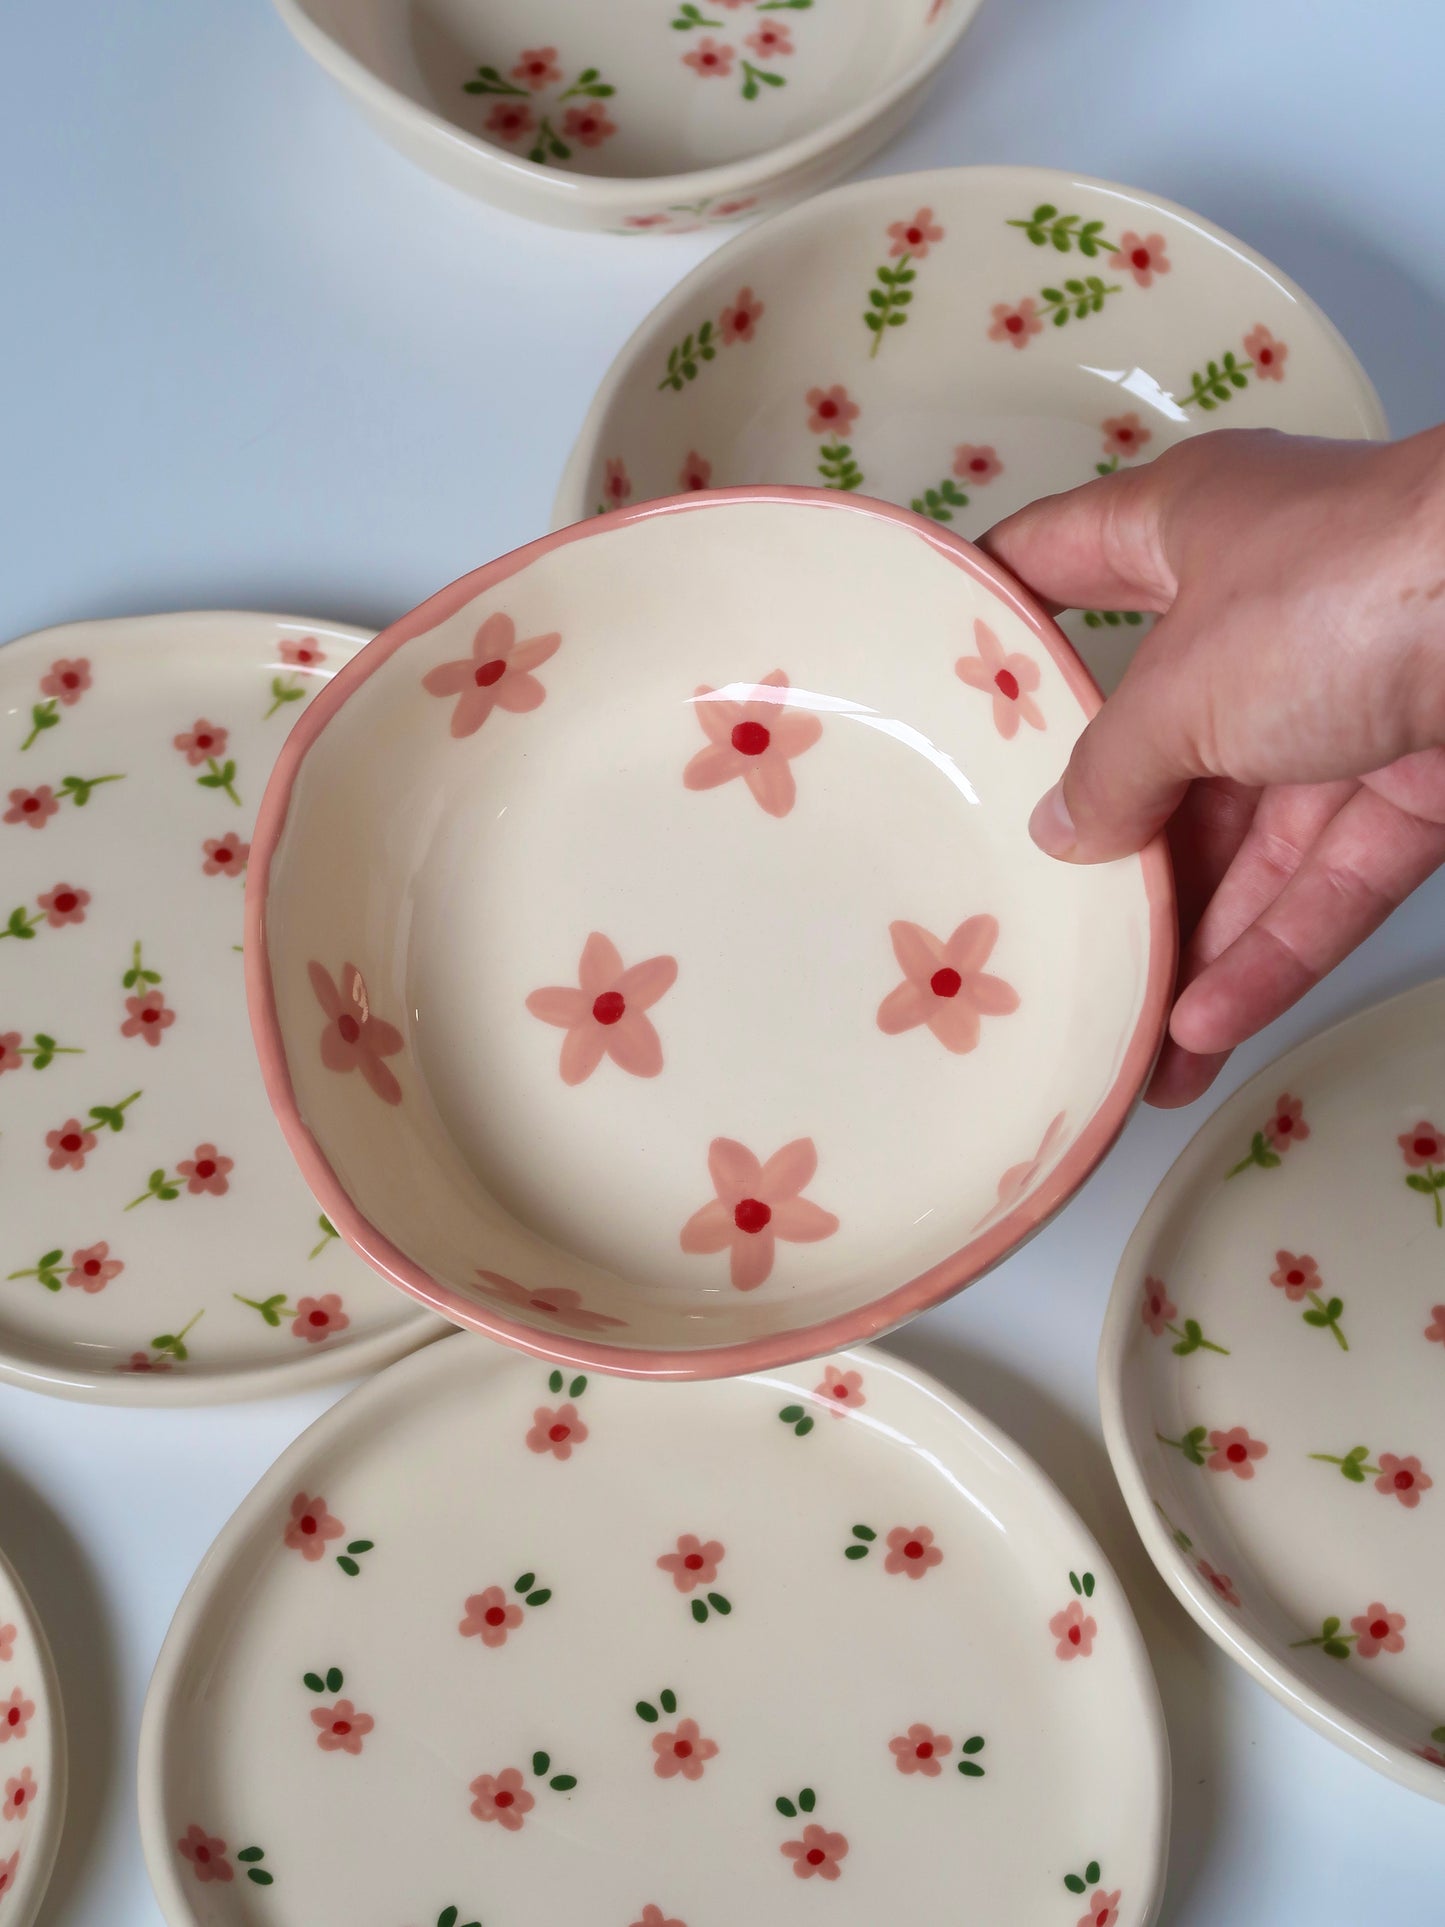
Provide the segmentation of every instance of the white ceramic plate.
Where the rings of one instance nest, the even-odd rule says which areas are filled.
[[[596,396],[561,483],[552,524],[560,528],[604,508],[697,487],[781,482],[823,484],[912,505],[971,538],[1026,502],[1143,459],[1211,426],[1264,426],[1324,436],[1380,438],[1388,431],[1378,399],[1347,345],[1311,300],[1258,254],[1196,215],[1142,192],[1052,170],[989,166],[874,179],[841,188],[762,225],[710,256],[663,300],[622,349]],[[1101,683],[1112,687],[1144,626],[1112,610],[1065,616],[1064,627]]]
[[[26,1593],[7,1560],[0,1554],[0,1906],[6,1927],[27,1927],[38,1912],[49,1881],[63,1829],[66,1801],[66,1754],[63,1712],[49,1647]]]
[[[1108,1311],[1100,1354],[1101,1401],[1108,1448],[1137,1526],[1164,1578],[1203,1628],[1293,1711],[1385,1774],[1445,1801],[1445,1537],[1445,981],[1434,982],[1360,1015],[1294,1050],[1238,1091],[1200,1131],[1161,1185],[1125,1252]]]
[[[368,638],[354,630],[257,614],[207,613],[81,623],[28,635],[0,650],[0,1378],[96,1402],[179,1403],[270,1394],[376,1367],[445,1328],[383,1285],[322,1223],[269,1111],[248,1034],[242,973],[243,877],[254,815],[278,748],[307,700]]]
[[[868,1350],[775,1375],[682,1388],[568,1376],[468,1336],[431,1349],[356,1392],[299,1439],[251,1494],[209,1554],[180,1607],[152,1681],[141,1733],[140,1813],[150,1876],[172,1927],[315,1927],[323,1921],[610,1927],[786,1927],[812,1917],[849,1927],[895,1919],[901,1893],[918,1919],[978,1918],[995,1927],[1134,1927],[1153,1918],[1166,1858],[1167,1748],[1153,1682],[1132,1614],[1097,1546],[1037,1467],[934,1383]]]

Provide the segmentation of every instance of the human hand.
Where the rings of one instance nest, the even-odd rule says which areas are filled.
[[[1053,605],[1148,611],[1162,616],[1102,709],[1079,738],[1062,781],[1035,808],[1030,833],[1045,852],[1072,862],[1097,862],[1139,850],[1167,823],[1178,885],[1182,946],[1178,993],[1147,1099],[1165,1107],[1190,1102],[1208,1087],[1231,1050],[1277,1017],[1350,952],[1445,859],[1445,427],[1393,445],[1317,441],[1264,431],[1219,431],[1181,443],[1150,464],[1033,504],[994,527],[982,545]]]

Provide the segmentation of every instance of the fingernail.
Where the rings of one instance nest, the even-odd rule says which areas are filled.
[[[1063,793],[1062,784],[1056,784],[1035,806],[1029,821],[1029,834],[1037,846],[1049,856],[1066,857],[1074,850],[1077,840],[1076,828]]]

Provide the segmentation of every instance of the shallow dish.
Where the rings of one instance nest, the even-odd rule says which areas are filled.
[[[1437,1800],[1445,1800],[1445,1614],[1439,1520],[1445,1489],[1445,984],[1438,980],[1364,1013],[1292,1051],[1236,1093],[1198,1134],[1161,1185],[1125,1253],[1108,1310],[1099,1359],[1105,1439],[1136,1524],[1165,1580],[1204,1629],[1293,1712],[1379,1770]]]
[[[567,227],[645,234],[745,219],[816,191],[866,159],[910,119],[925,88],[976,12],[980,0],[913,0],[881,7],[870,0],[635,0],[625,8],[602,9],[577,0],[278,0],[278,12],[303,47],[350,93],[381,134],[403,154],[456,187],[517,214]]]
[[[171,1927],[229,1927],[261,1917],[281,1927],[348,1919],[510,1927],[527,1920],[618,1927],[696,1927],[743,1918],[782,1927],[821,1909],[839,1927],[894,1919],[901,1890],[918,1918],[956,1918],[961,1901],[993,1927],[1139,1927],[1153,1919],[1163,1880],[1168,1812],[1167,1746],[1149,1663],[1128,1605],[1098,1546],[1040,1471],[1006,1438],[928,1379],[867,1350],[785,1374],[697,1387],[645,1387],[560,1373],[463,1336],[389,1371],[330,1412],[280,1459],[225,1528],[186,1594],[161,1653],[142,1722],[139,1775],[142,1832],[151,1879]]]
[[[106,1403],[173,1404],[275,1394],[386,1363],[441,1328],[381,1285],[320,1220],[268,1108],[247,1029],[242,964],[243,882],[254,812],[278,748],[307,701],[368,639],[359,631],[256,614],[206,613],[85,622],[35,633],[0,648],[0,1129],[0,1377],[52,1393]]]
[[[558,1358],[646,1374],[711,1375],[801,1358],[889,1327],[963,1286],[1035,1229],[1081,1182],[1119,1131],[1156,1051],[1173,972],[1173,898],[1163,849],[1103,869],[1056,865],[1030,844],[1026,822],[1097,699],[1059,633],[977,552],[905,511],[820,493],[761,490],[653,505],[546,538],[459,581],[386,632],[315,700],[283,752],[257,822],[248,887],[247,968],[253,1020],[273,1104],[328,1218],[381,1270],[452,1318]]]
[[[1029,501],[1154,454],[1210,426],[1265,426],[1325,436],[1380,438],[1388,431],[1379,401],[1351,351],[1311,300],[1257,254],[1199,217],[1141,192],[1049,170],[994,166],[873,179],[837,190],[734,240],[687,276],[626,343],[598,391],[564,475],[553,513],[555,528],[621,503],[698,487],[776,482],[819,483],[906,503],[971,537]],[[1143,619],[1096,610],[1066,617],[1063,625],[1100,682],[1112,686],[1143,630]]]
[[[67,1793],[64,1715],[50,1650],[35,1611],[8,1560],[0,1554],[0,1787],[0,1897],[7,1927],[28,1927],[39,1911],[51,1875],[63,1830]]]

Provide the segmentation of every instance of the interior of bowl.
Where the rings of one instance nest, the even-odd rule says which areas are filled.
[[[1141,460],[1211,426],[1263,426],[1327,436],[1383,436],[1386,423],[1367,379],[1331,324],[1295,289],[1239,244],[1191,216],[1133,192],[1040,169],[979,168],[873,180],[838,190],[751,231],[709,258],[654,314],[623,351],[587,422],[557,503],[557,525],[615,506],[692,487],[772,482],[808,483],[903,502],[970,537],[1032,500]],[[1144,618],[1099,609],[1066,617],[1064,627],[1101,683],[1112,687],[1143,631]]]
[[[1081,1178],[1117,1129],[1156,1047],[1171,962],[1172,906],[1162,854],[1089,869],[1046,860],[1026,835],[1031,805],[1056,777],[1095,699],[1073,655],[972,550],[883,505],[774,493],[692,500],[570,530],[468,578],[375,642],[305,713],[268,794],[252,850],[248,937],[253,1009],[273,1100],[327,1213],[381,1268],[467,1323],[626,1369],[720,1370],[800,1355],[890,1323],[963,1283],[1016,1242]]]
[[[902,77],[952,24],[967,0],[917,0],[881,7],[868,0],[651,0],[601,10],[581,0],[303,0],[311,19],[379,78],[467,133],[518,159],[586,175],[619,179],[665,177],[738,161],[797,140],[845,116]]]

